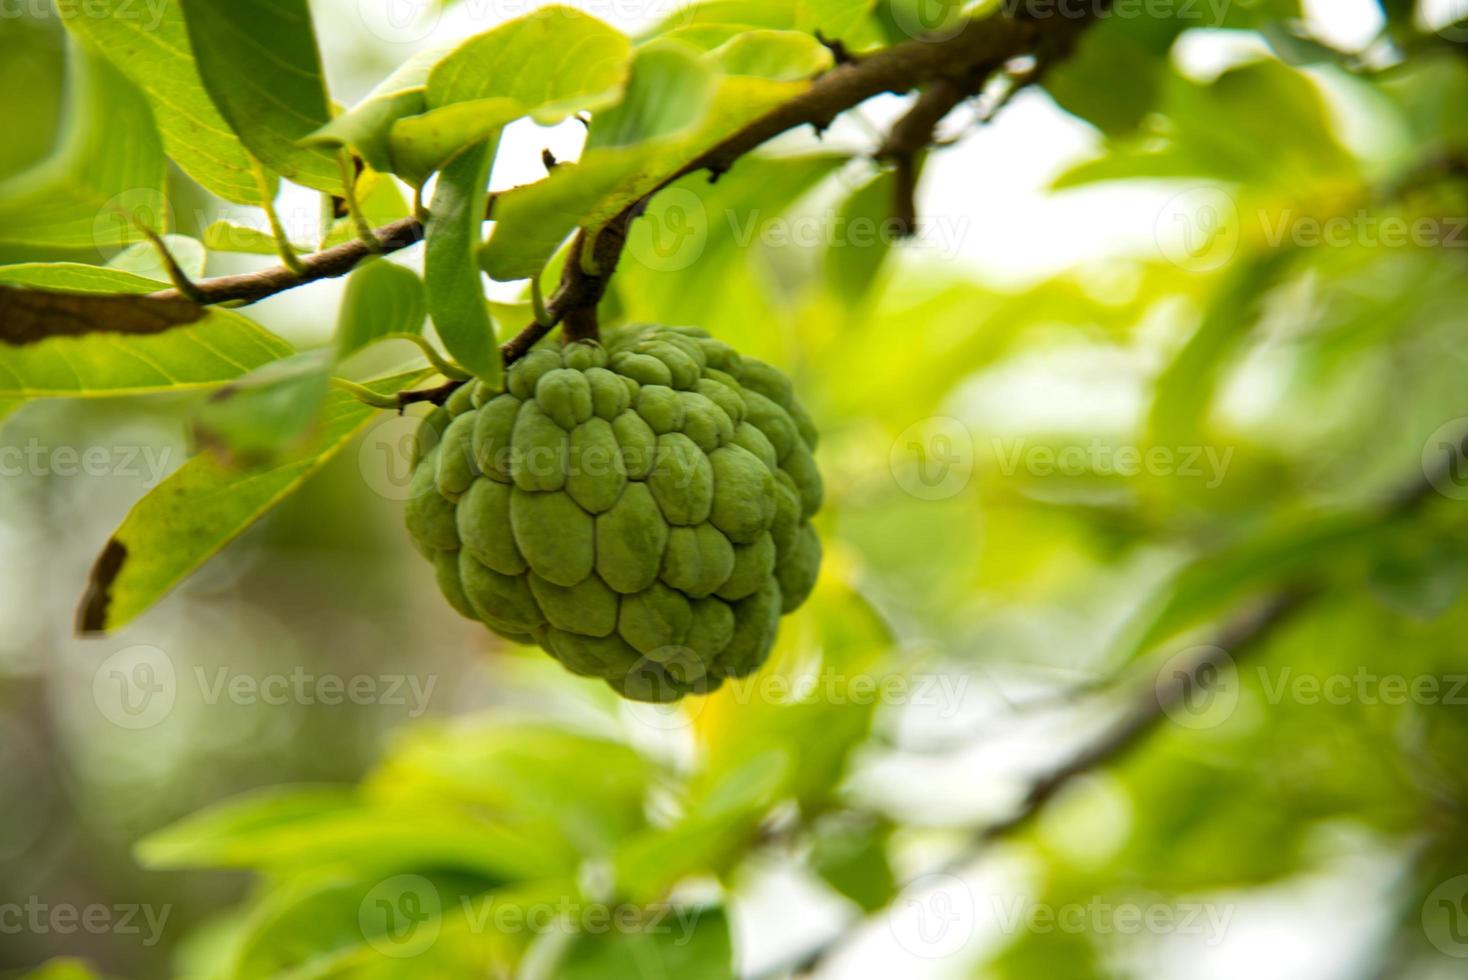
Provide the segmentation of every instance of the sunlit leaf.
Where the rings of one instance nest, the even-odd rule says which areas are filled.
[[[312,439],[264,469],[230,468],[208,452],[193,458],[136,504],[101,553],[78,612],[78,629],[85,633],[108,632],[126,624],[151,607],[181,581],[291,493],[346,445],[377,411],[344,394],[330,393]],[[417,382],[424,374],[418,371],[368,385],[374,390],[388,395]]]
[[[129,0],[89,0],[85,3],[61,2],[57,7],[68,28],[98,49],[147,96],[169,157],[202,186],[229,201],[258,204],[259,193],[247,151],[214,106],[199,75],[179,0],[153,0],[142,6]]]
[[[425,281],[429,311],[438,334],[452,358],[490,386],[499,386],[504,368],[484,293],[483,278],[477,259],[488,196],[487,185],[497,140],[471,147],[448,165],[439,176],[426,233]]]
[[[624,35],[597,19],[567,6],[546,6],[465,41],[433,67],[427,82],[427,105],[433,109],[452,103],[494,98],[513,99],[542,122],[554,122],[582,108],[591,108],[614,98],[626,80],[631,44]]]
[[[342,114],[303,141],[309,145],[338,146],[349,145],[356,149],[373,169],[383,173],[392,172],[392,161],[388,151],[387,137],[394,123],[401,118],[422,113],[426,108],[426,90],[429,73],[436,63],[449,52],[446,47],[435,47],[417,53],[381,82],[351,110]]]
[[[307,0],[179,0],[200,76],[217,109],[248,150],[269,169],[302,185],[340,194],[343,178],[334,153],[320,148],[302,146],[299,142],[328,124],[331,114]]]
[[[76,50],[69,69],[70,93],[67,128],[57,151],[42,164],[0,183],[0,243],[94,251],[143,239],[135,221],[159,231],[166,230],[166,207],[163,195],[164,163],[162,148],[146,101],[134,87],[103,59]],[[126,140],[126,152],[118,152],[118,139]]]
[[[698,977],[702,980],[732,980],[735,975],[729,926],[724,911],[714,908],[675,909],[667,918],[676,920],[642,930],[613,930],[601,935],[580,935],[572,942],[556,963],[555,976],[560,980],[605,980],[612,977],[636,977],[661,980],[682,977]]]

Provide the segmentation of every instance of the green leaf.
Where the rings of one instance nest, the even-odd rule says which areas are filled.
[[[267,468],[230,469],[211,454],[197,455],[137,503],[114,534],[95,565],[87,592],[79,609],[78,628],[85,633],[107,632],[129,623],[297,488],[346,445],[377,411],[343,393],[329,393],[317,431],[309,441]],[[380,394],[393,394],[422,379],[424,372],[412,372],[367,385]]]
[[[213,393],[194,415],[194,432],[196,443],[219,453],[233,465],[267,463],[276,453],[307,434],[327,395],[333,361],[329,348],[303,352],[264,367]]]
[[[577,226],[596,234],[616,214],[669,181],[681,169],[747,123],[803,89],[806,82],[781,82],[747,76],[726,76],[719,81],[717,92],[701,121],[670,136],[626,146],[596,146],[598,121],[594,120],[588,149],[576,165],[560,165],[544,180],[503,193],[496,198],[494,233],[480,255],[483,267],[492,278],[505,281],[535,276]],[[662,73],[670,67],[665,59],[644,61],[639,56],[638,67]],[[639,113],[645,124],[657,129],[664,124],[649,113]],[[618,108],[599,116],[604,127],[608,117],[617,119]],[[629,95],[639,86],[629,85]]]
[[[413,336],[423,333],[423,322],[429,313],[423,290],[423,282],[413,270],[381,259],[359,265],[346,280],[346,290],[336,322],[336,359],[342,361],[374,342],[390,337]]]
[[[1243,343],[1258,320],[1264,300],[1289,269],[1295,252],[1285,247],[1239,258],[1226,273],[1197,330],[1156,380],[1150,418],[1151,438],[1156,444],[1175,447],[1204,444],[1207,412],[1233,352]]]
[[[131,219],[164,231],[167,204],[163,195],[165,164],[162,149],[147,103],[136,89],[103,59],[76,50],[70,66],[69,122],[57,152],[37,167],[0,183],[0,243],[68,249],[101,249],[142,239]]]
[[[335,346],[304,352],[266,366],[213,394],[193,417],[197,443],[217,451],[235,463],[264,464],[307,434],[327,397],[331,376],[338,363],[378,339],[421,335],[426,313],[422,284],[415,272],[381,258],[368,260],[349,276],[339,315]]]
[[[422,280],[412,270],[385,260],[372,260],[361,265],[350,274],[339,310],[336,332],[336,358],[341,361],[381,338],[421,334],[427,312]]]
[[[541,846],[531,837],[505,829],[491,819],[464,810],[426,806],[379,806],[360,799],[353,791],[323,788],[285,787],[251,793],[217,805],[146,838],[137,847],[138,861],[153,869],[217,867],[271,869],[299,876],[313,869],[367,873],[381,867],[455,867],[499,878],[523,879],[563,868],[561,854]]]
[[[559,164],[546,179],[500,194],[495,201],[493,235],[481,250],[479,259],[484,271],[494,280],[505,281],[533,278],[544,268],[574,229],[596,211],[600,203],[613,197],[632,171],[651,154],[645,146],[587,154],[581,162]]]
[[[51,960],[41,967],[24,975],[20,980],[101,980],[102,975],[92,971],[84,961],[69,958]]]
[[[502,128],[525,114],[525,108],[515,100],[497,97],[450,104],[426,113],[401,119],[393,125],[389,141],[389,153],[393,171],[410,184],[421,186],[429,176],[458,154],[474,144],[490,139],[497,140]]]
[[[351,145],[373,169],[383,173],[393,172],[388,149],[388,136],[394,123],[402,118],[423,113],[426,108],[426,87],[430,71],[450,50],[441,46],[418,52],[374,88],[365,98],[349,111],[339,116],[304,140],[305,144],[335,147]]]
[[[497,143],[493,140],[468,149],[446,167],[439,176],[426,233],[425,279],[429,311],[439,336],[453,359],[487,384],[498,387],[504,366],[484,293],[484,286],[477,258],[487,199],[487,182]]]
[[[152,242],[140,242],[119,253],[107,262],[107,267],[165,283],[172,282],[157,249]],[[203,276],[207,260],[207,250],[199,240],[183,235],[168,234],[161,237],[165,246],[185,275],[193,280]]]
[[[321,148],[300,146],[301,141],[331,122],[331,113],[307,0],[180,0],[201,78],[217,109],[249,151],[269,169],[301,185],[336,194],[342,193],[342,176],[335,153]]]
[[[169,157],[194,180],[220,197],[239,203],[258,203],[259,193],[247,151],[214,106],[199,76],[179,0],[152,0],[144,5],[131,0],[90,0],[58,3],[58,9],[68,28],[102,53],[147,96]]]
[[[640,978],[644,980],[673,980],[696,977],[700,980],[731,980],[735,976],[732,943],[726,914],[719,908],[677,908],[670,911],[659,926],[635,931],[613,930],[599,935],[581,934],[572,941],[556,964],[554,975],[558,980],[607,980],[611,978]]]
[[[624,35],[598,20],[569,8],[549,6],[468,40],[431,68],[423,100],[429,111],[390,119],[385,163],[408,182],[419,185],[455,155],[478,142],[496,139],[503,125],[528,114],[543,122],[555,122],[576,111],[598,107],[615,100],[627,77],[630,43]],[[411,106],[405,97],[398,108]]]
[[[796,31],[756,30],[743,32],[713,50],[712,58],[726,74],[765,78],[776,81],[797,81],[809,79],[831,67],[833,63],[832,52],[808,33]]]
[[[835,821],[822,825],[818,830],[811,858],[812,867],[828,885],[869,913],[878,911],[890,903],[897,890],[896,879],[887,857],[886,847],[892,828],[882,824]]]
[[[833,293],[853,308],[864,303],[877,283],[880,271],[891,250],[895,234],[892,224],[897,180],[895,171],[885,171],[852,194],[842,205],[837,226],[838,233],[829,244],[825,256],[825,268],[828,284]]]
[[[203,231],[202,242],[206,248],[213,251],[274,256],[279,254],[277,243],[270,232],[220,219],[212,223]],[[299,252],[310,252],[309,248],[293,244],[292,248]]]
[[[214,386],[238,378],[257,367],[293,353],[289,344],[236,313],[213,309],[199,322],[150,336],[97,335],[81,337],[60,337],[8,351],[0,363],[0,397],[107,396]],[[0,266],[0,283],[85,294],[144,294],[157,291],[158,282],[120,271],[90,266],[63,263]]]
[[[717,71],[695,48],[678,42],[661,42],[640,48],[632,64],[631,75],[622,99],[614,106],[596,115],[592,122],[586,145],[587,152],[602,148],[626,147],[667,137],[685,131],[703,118],[717,82]]]
[[[1288,587],[1302,580],[1319,580],[1353,556],[1364,553],[1368,547],[1398,532],[1398,524],[1375,513],[1344,512],[1284,522],[1252,538],[1200,558],[1177,573],[1130,623],[1117,647],[1116,664],[1126,664],[1147,653],[1164,640],[1236,606],[1239,602],[1274,588]]]
[[[813,32],[818,31],[825,37],[836,39],[849,39],[870,29],[870,16],[876,0],[803,0],[801,7],[801,27]]]
[[[556,122],[578,110],[592,108],[614,100],[626,81],[632,45],[626,36],[598,19],[564,6],[553,4],[467,40],[434,67],[427,82],[427,105],[433,109],[453,103],[503,97],[516,100],[541,123]]]

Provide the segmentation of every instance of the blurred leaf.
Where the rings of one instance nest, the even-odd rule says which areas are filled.
[[[731,935],[725,912],[716,908],[676,908],[659,922],[634,931],[612,930],[600,935],[580,934],[573,940],[555,964],[555,980],[604,980],[635,977],[641,980],[679,980],[696,977],[700,980],[732,980],[735,976]]]
[[[78,629],[84,633],[109,632],[134,619],[297,488],[332,457],[370,420],[376,410],[336,391],[328,395],[317,430],[309,441],[266,469],[231,469],[208,453],[194,457],[139,501],[116,531],[96,563],[78,614]],[[393,394],[424,378],[424,372],[413,372],[367,385],[380,394]]]
[[[811,860],[812,867],[827,884],[869,913],[877,912],[889,904],[897,892],[897,885],[893,871],[888,861],[886,847],[892,828],[873,822],[830,821],[818,828]]]
[[[220,220],[212,223],[203,231],[202,242],[208,250],[258,255],[277,256],[279,252],[278,246],[270,232],[226,221]],[[310,251],[310,247],[292,244],[293,249],[302,253]]]
[[[0,397],[106,396],[195,387],[210,387],[234,379],[259,366],[291,354],[290,345],[236,313],[213,309],[199,322],[147,336],[111,336],[59,337],[8,351],[0,365]],[[146,294],[157,290],[158,282],[120,271],[89,266],[60,263],[0,267],[0,284],[86,294]]]
[[[67,71],[66,34],[46,4],[29,10],[20,9],[0,29],[0,91],[27,91],[27,98],[7,101],[4,113],[7,137],[0,145],[0,181],[37,163],[52,151],[64,103],[64,79]]]
[[[897,178],[895,171],[888,170],[881,173],[849,196],[842,204],[838,219],[839,234],[833,235],[825,254],[825,270],[830,291],[851,307],[864,304],[879,280],[879,273],[892,248],[897,233],[893,225],[893,210],[896,199]]]
[[[645,799],[655,773],[649,763],[627,746],[542,725],[484,722],[419,728],[402,738],[366,782],[365,793],[385,805],[416,805],[439,809],[465,808],[493,815],[502,825],[538,836],[552,834],[578,855],[589,856],[609,854],[621,840],[646,827]]]
[[[227,200],[240,203],[258,204],[259,193],[248,154],[208,96],[196,65],[179,0],[152,0],[143,8],[131,0],[89,0],[85,3],[59,3],[58,9],[68,28],[99,50],[147,96],[169,157],[202,186]]]
[[[1422,535],[1414,535],[1381,550],[1370,567],[1368,583],[1374,595],[1390,608],[1419,620],[1430,620],[1442,615],[1460,600],[1468,583],[1468,560],[1457,543],[1442,540],[1434,536],[1424,539]]]
[[[1295,586],[1303,579],[1316,581],[1338,569],[1352,556],[1361,556],[1369,546],[1387,538],[1397,530],[1392,521],[1375,512],[1326,514],[1321,516],[1294,515],[1236,545],[1207,555],[1182,569],[1128,626],[1118,647],[1116,663],[1125,664],[1142,655],[1167,638],[1270,588]]]
[[[875,0],[806,0],[801,6],[802,26],[831,39],[847,39],[861,34],[875,5]]]
[[[163,283],[171,283],[170,276],[156,247],[150,242],[138,242],[114,256],[106,263],[107,267],[151,279]],[[184,235],[167,234],[160,237],[185,275],[194,280],[203,276],[207,259],[206,247],[198,240]]]
[[[66,129],[56,152],[37,166],[0,183],[0,244],[97,250],[142,239],[134,220],[162,232],[166,224],[166,203],[163,194],[165,160],[147,103],[129,81],[103,60],[74,45],[68,75],[69,93]],[[117,153],[118,141],[125,141],[128,152]]]
[[[20,980],[102,980],[102,974],[96,973],[83,961],[74,959],[56,959],[35,970],[26,973]]]
[[[565,866],[565,856],[539,839],[540,835],[511,832],[493,820],[463,810],[419,805],[375,806],[362,802],[353,791],[286,787],[256,792],[216,805],[148,837],[136,846],[138,860],[150,868],[252,868],[299,876],[321,871],[369,876],[425,867],[462,870],[501,880],[531,878]]]
[[[342,174],[334,152],[300,145],[301,141],[330,122],[331,112],[307,0],[179,0],[200,76],[216,108],[251,154],[269,169],[299,184],[339,195],[342,190]]]
[[[1146,177],[1194,177],[1247,184],[1251,195],[1285,191],[1295,194],[1301,181],[1313,182],[1332,177],[1349,180],[1357,175],[1357,166],[1335,136],[1320,90],[1304,75],[1275,61],[1258,61],[1228,70],[1210,83],[1200,84],[1169,72],[1157,110],[1167,118],[1167,126],[1155,132],[1147,130],[1115,140],[1105,155],[1072,168],[1056,180],[1054,187],[1067,188],[1100,181]]]
[[[268,463],[276,452],[302,438],[311,427],[327,395],[333,362],[330,350],[321,349],[300,353],[265,366],[211,394],[194,415],[193,434],[199,446],[214,452],[231,465]]]
[[[487,183],[498,140],[493,140],[470,148],[450,163],[438,177],[426,232],[425,281],[429,314],[450,356],[493,389],[501,384],[503,365],[487,303],[477,256],[488,196]]]
[[[1226,272],[1197,330],[1156,381],[1149,418],[1150,436],[1156,445],[1179,447],[1206,444],[1206,417],[1219,383],[1231,362],[1230,355],[1242,344],[1257,323],[1266,297],[1288,271],[1295,252],[1287,248],[1241,257]]]
[[[1167,56],[1173,33],[1182,22],[1177,21],[1162,39],[1149,38],[1139,32],[1135,19],[1103,18],[1081,36],[1075,53],[1046,74],[1043,82],[1045,89],[1063,109],[1089,122],[1108,135],[1118,136],[1136,129],[1153,109],[1162,94],[1165,76],[1170,72]]]

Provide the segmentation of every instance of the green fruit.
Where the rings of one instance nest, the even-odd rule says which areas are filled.
[[[764,664],[775,641],[780,616],[801,605],[815,586],[821,560],[820,541],[809,521],[821,504],[824,489],[813,455],[817,433],[781,372],[691,328],[634,327],[609,333],[604,345],[580,340],[561,350],[538,348],[508,368],[504,393],[466,384],[425,420],[406,519],[414,545],[434,562],[439,586],[454,609],[516,643],[538,644],[575,674],[603,679],[625,697],[658,703],[710,692],[728,678],[747,676]]]

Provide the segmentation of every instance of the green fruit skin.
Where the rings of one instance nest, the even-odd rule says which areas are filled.
[[[607,333],[604,341],[538,348],[508,368],[503,393],[470,384],[425,419],[406,521],[414,546],[434,563],[438,582],[452,608],[514,642],[539,645],[576,675],[601,679],[628,699],[664,703],[715,690],[727,679],[749,676],[770,657],[781,616],[798,608],[815,588],[823,552],[811,522],[825,494],[814,456],[817,432],[786,376],[765,362],[745,357],[694,327],[635,326]]]

